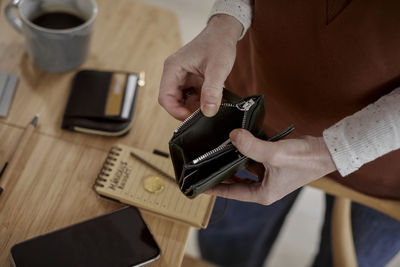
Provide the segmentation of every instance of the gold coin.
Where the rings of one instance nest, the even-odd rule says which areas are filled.
[[[160,177],[156,176],[149,176],[145,178],[143,182],[144,187],[148,192],[153,193],[159,193],[163,191],[165,187],[164,184],[164,183]]]

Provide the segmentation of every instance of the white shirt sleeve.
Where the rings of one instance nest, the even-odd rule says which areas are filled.
[[[232,16],[238,20],[243,26],[243,30],[240,39],[244,36],[251,24],[252,17],[253,11],[254,0],[216,0],[209,15],[208,20],[214,15],[219,14],[226,14]]]
[[[338,170],[341,175],[345,176],[357,170],[363,165],[378,158],[392,151],[400,148],[400,87],[394,90],[389,94],[382,97],[378,100],[352,115],[345,118],[323,132],[323,137]]]

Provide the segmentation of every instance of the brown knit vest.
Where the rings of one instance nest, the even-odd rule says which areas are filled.
[[[324,129],[370,104],[400,85],[400,0],[352,0],[307,0],[256,0],[252,25],[244,38],[239,42],[236,62],[227,82],[227,88],[242,96],[260,93],[265,95],[266,107],[265,129],[267,134],[272,135],[292,123],[297,127],[291,137],[304,135],[321,136]],[[400,198],[400,150],[396,150],[364,166],[359,170],[344,178],[334,172],[331,177],[358,190],[371,195],[394,198]]]

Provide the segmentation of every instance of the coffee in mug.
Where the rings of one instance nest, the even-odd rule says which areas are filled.
[[[85,23],[85,20],[76,15],[64,12],[51,12],[49,13],[45,13],[40,15],[36,17],[31,20],[33,24],[34,24],[41,27],[51,29],[67,29],[77,27]]]

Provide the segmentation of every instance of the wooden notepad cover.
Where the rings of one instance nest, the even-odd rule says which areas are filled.
[[[215,197],[203,194],[194,199],[190,199],[183,195],[175,182],[164,177],[135,158],[130,155],[131,151],[159,168],[173,177],[174,173],[172,163],[170,159],[156,155],[131,147],[124,145],[118,145],[111,148],[94,185],[95,191],[102,196],[116,200],[123,203],[131,205],[177,220],[188,223],[197,228],[206,228],[214,205]],[[158,193],[153,193],[146,191],[143,184],[143,180],[150,175],[155,175],[160,177],[163,181],[165,186],[164,190]]]

